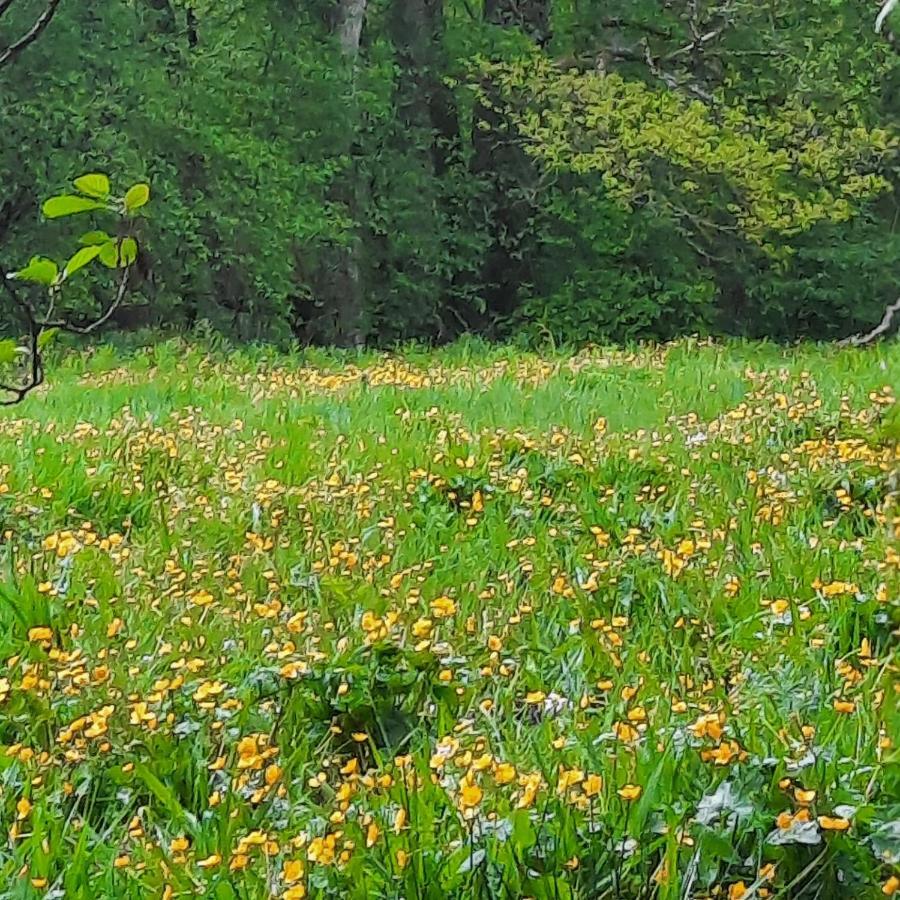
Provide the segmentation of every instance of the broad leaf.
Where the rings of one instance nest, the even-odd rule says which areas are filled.
[[[25,268],[10,274],[9,278],[51,286],[56,280],[58,276],[58,265],[48,258],[34,257]]]
[[[53,342],[59,333],[60,329],[58,328],[50,328],[41,332],[38,337],[37,344],[39,350],[43,350]]]
[[[135,239],[126,236],[121,242],[119,252],[121,265],[126,266],[130,265],[136,260],[138,248]]]
[[[110,268],[124,267],[133,263],[137,255],[137,243],[132,237],[122,239],[111,239],[99,248],[99,259],[106,266]]]
[[[124,199],[126,211],[130,213],[146,205],[150,197],[150,188],[148,184],[144,183],[139,183],[130,188],[126,194]]]
[[[16,359],[18,351],[18,346],[14,340],[7,339],[0,341],[0,365],[8,365],[13,363]]]
[[[100,262],[109,268],[117,268],[119,264],[119,258],[118,241],[114,238],[105,243],[100,247],[99,258]]]
[[[106,205],[99,201],[73,195],[61,195],[48,199],[43,205],[42,210],[45,217],[53,219],[79,213],[105,209]]]
[[[64,270],[63,277],[67,278],[74,274],[79,270],[88,264],[100,254],[101,250],[101,246],[88,246],[80,249],[73,255],[66,265]]]
[[[110,193],[110,183],[109,179],[106,175],[98,173],[94,173],[81,176],[74,181],[74,185],[78,191],[88,196],[104,200],[108,198]]]
[[[92,231],[88,231],[79,238],[79,243],[86,246],[101,245],[113,239],[105,231],[99,230],[94,230]]]

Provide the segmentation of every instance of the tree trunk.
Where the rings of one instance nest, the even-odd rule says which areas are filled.
[[[335,19],[335,30],[344,54],[354,66],[359,53],[362,30],[367,6],[367,0],[340,0]]]
[[[472,173],[486,185],[485,206],[492,222],[494,239],[486,255],[482,271],[483,294],[488,313],[505,316],[514,311],[520,302],[521,287],[531,281],[531,261],[525,248],[535,211],[533,196],[529,188],[535,177],[535,165],[517,144],[515,135],[505,129],[498,113],[478,103],[474,111]],[[491,24],[524,30],[541,47],[550,41],[551,0],[486,0],[484,10],[485,21]]]
[[[431,148],[434,174],[440,177],[446,172],[452,152],[458,148],[459,134],[457,111],[452,93],[439,75],[445,64],[442,47],[444,27],[444,0],[394,0],[391,12],[390,26],[391,36],[402,72],[397,89],[398,117],[405,126],[430,129],[433,133]]]
[[[434,270],[435,250],[453,237],[450,233],[460,211],[452,187],[456,176],[447,172],[461,160],[459,119],[454,94],[442,78],[448,67],[444,44],[444,0],[392,0],[387,22],[398,71],[394,88],[395,119],[393,149],[403,160],[410,184],[419,186],[418,200],[412,198],[412,208],[404,210],[402,222],[410,235],[420,234],[424,256],[402,258],[386,240],[385,251],[391,265],[391,277],[400,275],[400,281],[409,280],[417,285],[415,291],[404,297],[403,303],[412,303],[416,313],[411,320],[413,335],[446,337],[446,321],[451,318],[452,280]],[[408,187],[404,187],[404,195],[409,199]]]
[[[325,287],[329,304],[334,311],[334,339],[337,344],[348,347],[361,346],[365,343],[365,332],[363,320],[364,292],[361,261],[362,249],[360,222],[362,211],[361,195],[362,187],[358,170],[353,157],[359,118],[355,93],[356,71],[360,50],[362,32],[367,8],[367,0],[338,0],[334,21],[334,32],[338,40],[349,74],[351,108],[345,145],[342,149],[351,159],[348,170],[336,182],[332,195],[334,200],[346,206],[349,217],[357,223],[347,245],[334,248],[333,258],[326,261]]]

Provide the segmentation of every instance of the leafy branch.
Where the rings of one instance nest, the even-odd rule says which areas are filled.
[[[89,230],[79,237],[80,247],[61,268],[53,259],[35,255],[23,269],[8,273],[0,266],[0,280],[7,296],[24,321],[26,334],[21,343],[11,339],[0,341],[0,370],[12,370],[18,376],[12,380],[0,380],[0,407],[19,403],[44,381],[43,352],[58,332],[85,335],[94,332],[109,320],[127,296],[131,269],[138,257],[138,244],[130,227],[151,198],[149,184],[134,184],[122,198],[111,195],[111,183],[106,175],[95,173],[75,178],[74,185],[77,193],[52,197],[43,204],[42,211],[47,220],[87,213],[106,212],[115,214],[119,220],[119,233],[114,236],[102,230]],[[72,277],[95,262],[119,273],[117,290],[108,306],[98,316],[77,318],[58,311],[64,286]],[[39,293],[41,299],[35,304],[31,298],[31,293]]]

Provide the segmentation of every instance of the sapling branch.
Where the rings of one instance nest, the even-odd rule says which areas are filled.
[[[894,303],[886,307],[883,317],[879,324],[869,332],[852,336],[840,342],[840,346],[847,346],[858,347],[865,346],[872,343],[887,332],[891,328],[894,318],[900,311],[900,297]]]
[[[37,40],[53,19],[61,0],[49,0],[47,6],[27,32],[19,39],[0,52],[0,68],[11,62],[32,43]],[[13,0],[5,0],[6,5],[0,5],[0,16],[5,13]],[[4,0],[0,0],[0,4],[3,4]]]

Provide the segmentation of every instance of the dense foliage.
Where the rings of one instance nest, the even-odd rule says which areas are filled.
[[[39,201],[91,170],[153,184],[156,199],[132,287],[157,321],[191,324],[202,319],[244,337],[286,337],[351,344],[413,338],[445,340],[465,331],[573,340],[669,336],[686,331],[837,337],[874,322],[897,293],[895,261],[900,254],[897,135],[900,74],[890,15],[880,35],[873,28],[876,9],[855,0],[703,0],[674,4],[653,0],[483,0],[100,0],[88,4],[63,1],[41,38],[0,71],[4,140],[0,149],[0,256],[8,270],[22,265],[38,248],[52,256],[58,232],[38,220]],[[32,21],[42,4],[21,0],[0,20],[0,45]],[[84,281],[82,302],[96,302],[95,287]]]

